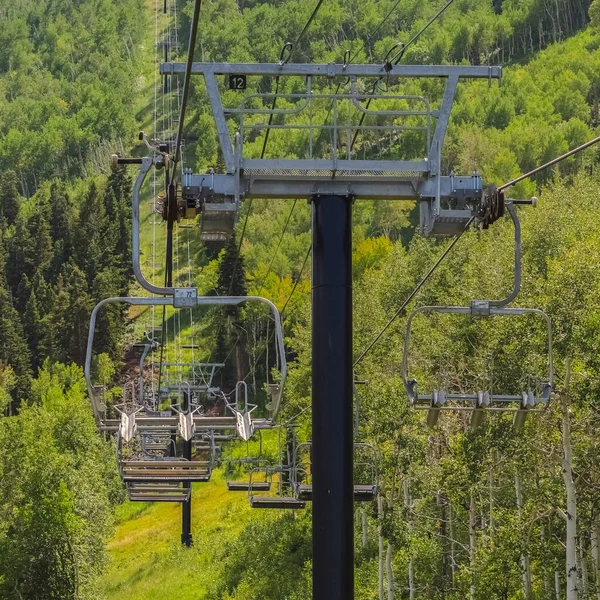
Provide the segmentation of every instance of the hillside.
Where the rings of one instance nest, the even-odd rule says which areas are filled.
[[[154,137],[171,137],[176,123],[176,92],[166,95],[153,69],[162,58],[162,38],[176,34],[185,49],[193,2],[168,2],[168,15],[157,0],[0,1],[0,439],[0,599],[80,599],[308,600],[311,596],[311,511],[251,510],[245,493],[227,492],[227,460],[257,453],[257,442],[223,444],[223,465],[193,489],[192,549],[180,546],[180,505],[125,502],[111,435],[98,435],[89,407],[81,371],[91,308],[104,297],[142,293],[132,280],[130,191],[136,168],[107,172],[111,152],[143,153],[135,134],[141,128]],[[376,500],[356,506],[355,545],[356,599],[572,600],[597,598],[600,588],[600,480],[597,473],[600,291],[600,185],[597,149],[591,149],[510,190],[515,197],[540,196],[537,208],[517,206],[523,229],[523,286],[515,305],[546,310],[553,323],[555,390],[547,409],[529,417],[522,432],[512,427],[512,414],[488,414],[476,429],[463,412],[445,412],[435,428],[426,428],[424,414],[410,407],[401,374],[408,313],[423,304],[468,306],[473,298],[502,298],[512,284],[513,230],[509,219],[464,234],[434,275],[366,355],[362,355],[450,242],[417,235],[418,209],[410,202],[361,201],[353,206],[354,351],[360,408],[357,440],[373,445],[381,505]],[[442,157],[444,172],[478,173],[497,185],[598,135],[600,93],[600,0],[459,0],[404,52],[402,63],[506,64],[501,87],[484,82],[460,84]],[[233,236],[225,246],[200,242],[196,221],[176,224],[174,281],[182,286],[194,281],[202,294],[252,293],[270,298],[283,313],[289,373],[280,423],[294,423],[297,442],[311,440],[310,207],[305,202],[246,200]],[[94,378],[104,386],[108,410],[127,398],[128,388],[136,376],[133,345],[150,326],[165,329],[165,360],[224,361],[219,383],[229,391],[244,377],[261,416],[266,410],[265,386],[277,362],[268,349],[273,334],[263,313],[246,308],[230,311],[128,311],[115,307],[102,314],[96,333]],[[480,319],[460,316],[423,314],[413,321],[409,368],[423,389],[533,390],[548,376],[548,351],[544,324],[532,317]],[[348,50],[354,62],[381,63],[391,47],[419,32],[442,5],[434,1],[326,0],[292,55],[294,62],[342,62]],[[285,41],[296,39],[315,6],[293,0],[204,0],[195,56],[203,61],[277,61]],[[194,80],[185,127],[184,165],[200,172],[223,169],[204,87]],[[165,275],[165,227],[155,211],[163,181],[159,172],[143,191],[142,253],[145,275],[161,284]],[[392,82],[381,87],[387,93],[431,96],[437,104],[443,91],[437,82]],[[294,157],[306,146],[306,136],[273,134],[266,155]],[[292,434],[265,436],[264,458],[277,465]],[[385,147],[393,159],[419,154],[418,138],[406,136]],[[306,82],[248,81],[262,91],[299,92]],[[246,152],[259,157],[265,137],[254,133]],[[239,97],[223,88],[226,104],[239,103]]]

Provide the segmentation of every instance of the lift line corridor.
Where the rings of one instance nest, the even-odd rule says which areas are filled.
[[[420,230],[423,235],[459,236],[472,225],[485,229],[508,213],[515,226],[514,290],[503,300],[474,300],[468,307],[418,307],[408,320],[402,374],[408,397],[415,408],[428,410],[427,423],[435,426],[441,410],[469,410],[475,427],[486,411],[513,411],[519,428],[529,412],[548,403],[553,387],[551,319],[540,310],[509,307],[520,290],[520,228],[514,205],[535,202],[505,198],[505,192],[515,181],[498,188],[484,182],[479,174],[442,174],[442,151],[456,90],[461,80],[501,81],[502,68],[494,66],[459,66],[336,64],[295,64],[284,59],[274,64],[193,63],[193,36],[187,63],[165,62],[159,68],[165,80],[184,76],[184,96],[176,141],[152,140],[140,134],[150,153],[144,158],[113,157],[113,166],[136,164],[141,167],[133,189],[133,268],[137,280],[151,297],[107,298],[95,307],[90,324],[85,373],[99,429],[117,433],[120,470],[132,500],[179,502],[189,507],[184,514],[182,542],[191,543],[189,503],[192,482],[207,481],[219,460],[218,443],[236,437],[246,442],[265,430],[279,427],[277,417],[283,396],[287,367],[280,313],[272,302],[262,297],[200,296],[194,287],[176,287],[168,276],[163,287],[145,279],[140,260],[140,209],[142,186],[151,172],[164,171],[167,184],[163,215],[169,228],[176,220],[200,218],[200,237],[205,240],[225,240],[232,234],[243,203],[254,198],[310,200],[312,210],[312,439],[308,448],[292,441],[287,464],[266,465],[260,455],[239,461],[252,468],[249,481],[227,481],[230,492],[248,492],[252,507],[301,509],[312,500],[313,520],[313,600],[348,600],[354,597],[353,538],[354,500],[371,500],[377,496],[377,472],[364,481],[355,482],[354,456],[366,449],[354,439],[353,418],[354,369],[352,339],[352,204],[361,200],[414,200],[420,208]],[[162,386],[145,392],[143,362],[150,350],[167,341],[148,338],[141,361],[139,392],[132,390],[131,401],[115,407],[118,416],[107,417],[100,390],[90,377],[97,312],[108,302],[187,309],[199,306],[237,306],[250,301],[267,306],[274,324],[279,376],[270,386],[270,417],[255,418],[247,387],[238,383],[232,400],[217,387],[212,376],[220,364],[185,364],[186,374],[171,382],[161,359]],[[548,374],[538,389],[516,394],[498,394],[482,390],[456,395],[439,389],[423,393],[408,375],[411,322],[416,315],[434,312],[485,317],[492,315],[521,316],[529,312],[542,317],[548,332]],[[212,111],[226,173],[196,173],[181,165],[181,185],[175,184],[190,76],[201,76]],[[444,83],[439,98],[387,93],[377,83],[426,77]],[[299,158],[268,157],[264,151],[268,136],[300,136]],[[388,152],[407,132],[423,141],[420,156],[392,157]],[[244,93],[252,82],[271,77],[278,81],[276,93]],[[302,92],[279,93],[279,81],[292,76],[303,82]],[[223,106],[221,81],[240,94],[238,106]],[[204,409],[217,398],[223,400],[226,414],[214,416]],[[384,156],[374,156],[381,140],[393,140]],[[184,440],[184,456],[176,456],[177,439]],[[171,410],[161,410],[160,401],[171,398]],[[260,158],[253,142],[265,138]],[[336,93],[321,92],[333,83],[339,84]],[[558,160],[596,143],[595,139]],[[328,107],[326,120],[315,120]],[[275,484],[279,494],[268,495]],[[373,93],[363,91],[373,83]]]

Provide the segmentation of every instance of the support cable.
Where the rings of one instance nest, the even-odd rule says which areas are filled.
[[[184,121],[191,82],[191,75],[198,28],[200,10],[202,4],[202,0],[195,0],[191,26],[187,60],[184,81],[176,142],[175,149],[175,154],[173,164],[173,180],[175,180],[177,173],[177,165],[181,157],[180,145],[182,140],[183,135]]]
[[[401,42],[397,42],[388,52],[384,60],[384,70],[388,72],[393,68],[391,67],[400,63],[407,48],[418,40],[423,33],[450,7],[454,0],[448,0],[444,6],[405,44]],[[364,112],[362,112],[360,120],[348,150],[348,157],[349,159],[357,139],[361,128],[367,115],[367,113],[372,101],[371,97],[367,99]],[[375,94],[380,83],[384,76],[380,76],[375,82],[371,92],[371,96]],[[390,56],[396,48],[400,48],[399,52],[392,58],[388,60]]]
[[[290,61],[296,49],[316,17],[325,0],[319,0],[306,23],[294,43],[286,42],[283,47],[280,54],[279,63],[282,66]],[[269,137],[270,127],[272,123],[278,97],[280,81],[280,76],[277,76],[275,82],[275,90],[267,127],[261,153],[261,159],[264,159],[268,143]],[[248,207],[241,233],[234,265],[233,272],[235,272],[239,258],[247,224],[250,214],[252,206],[252,199],[248,199]],[[231,293],[233,278],[228,292]]]
[[[599,136],[591,140],[560,156],[539,167],[504,184],[498,188],[498,191],[502,191],[524,180],[529,178],[550,167],[600,142],[600,136]]]
[[[295,199],[280,236],[276,247],[272,255],[266,274],[262,279],[260,287],[258,289],[257,295],[261,296],[260,295],[268,277],[270,273],[275,259],[277,255],[283,239],[288,227],[295,208],[297,203],[297,199]]]
[[[381,331],[355,361],[354,366],[355,368],[379,340],[396,319],[402,314],[408,304],[423,286],[459,240],[475,219],[475,217],[471,217],[462,231],[455,238],[421,281],[411,293]],[[600,136],[591,140],[560,156],[498,187],[498,191],[502,191],[560,162],[600,142]]]
[[[354,363],[354,368],[358,365],[385,333],[397,318],[405,311],[406,307],[433,274],[442,262],[451,251],[462,236],[469,228],[475,219],[475,217],[471,217],[463,229],[453,240],[419,283],[413,290],[380,332],[363,352],[359,356]]]
[[[417,32],[406,44],[399,43],[395,46],[400,48],[398,53],[390,62],[391,64],[396,65],[400,62],[407,48],[417,41],[422,34],[436,21],[441,17],[443,13],[447,10],[454,1],[455,0],[448,0],[444,6]]]
[[[280,312],[280,316],[283,323],[283,317],[285,313],[286,309],[300,282],[307,263],[312,251],[312,245],[310,245],[308,251],[305,256],[304,260],[302,264],[301,269],[294,281],[293,287],[284,304]],[[257,363],[261,360],[264,355],[268,350],[268,347],[274,338],[276,332],[273,332],[267,341],[266,347],[261,353],[257,359]],[[251,373],[252,372],[248,372],[243,381],[247,380]]]

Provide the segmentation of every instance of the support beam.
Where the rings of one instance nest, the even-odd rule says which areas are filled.
[[[388,71],[381,65],[337,64],[333,63],[325,64],[315,64],[287,63],[283,65],[276,63],[269,64],[263,63],[209,63],[193,62],[191,74],[215,74],[219,75],[234,74],[253,76],[324,76],[329,78],[342,77],[372,77],[376,78],[387,77],[415,77],[420,78],[455,77],[479,79],[500,80],[502,76],[502,68],[498,66],[442,65],[395,65]],[[185,73],[186,63],[165,62],[160,65],[160,75]]]
[[[183,482],[182,485],[185,490],[189,490],[189,496],[187,500],[182,503],[182,524],[181,543],[189,548],[193,544],[191,529],[191,505],[192,495],[191,490],[192,486],[192,482]],[[193,436],[189,441],[183,440],[183,457],[188,460],[192,460],[192,448]],[[190,400],[188,392],[184,392],[182,409],[185,411],[189,410],[190,406]]]
[[[353,381],[352,356],[352,218],[352,198],[342,196],[318,196],[312,196],[313,276],[312,305],[312,349],[313,473],[313,600],[350,600],[354,599],[353,530],[353,413],[352,397]]]

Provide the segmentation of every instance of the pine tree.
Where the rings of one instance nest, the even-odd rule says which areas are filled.
[[[6,221],[8,225],[12,225],[15,221],[19,212],[20,206],[22,200],[18,190],[18,180],[14,171],[9,170],[4,173],[0,179],[0,214]]]
[[[114,248],[114,241],[111,235],[104,203],[96,184],[92,181],[80,209],[75,238],[76,243],[74,256],[78,267],[82,270],[90,287],[97,273],[110,263],[112,259],[112,248]]]
[[[219,266],[218,290],[221,295],[226,295],[243,296],[247,295],[247,286],[245,274],[243,257],[238,252],[238,245],[236,239],[235,232],[229,239]]]
[[[123,307],[115,304],[109,304],[100,311],[97,321],[95,344],[95,351],[99,353],[106,353],[115,361],[120,358],[120,342],[124,331],[123,318]],[[94,280],[92,287],[92,296],[95,302],[105,298],[119,296],[120,274],[116,269],[107,268],[99,272]]]
[[[238,374],[241,364],[247,361],[245,350],[245,341],[240,334],[243,330],[240,320],[241,308],[237,305],[223,307],[218,316],[221,320],[221,324],[216,342],[217,360],[225,362],[230,358],[230,363],[224,368],[224,385],[229,389],[233,389],[238,379]],[[247,286],[245,274],[243,257],[238,255],[238,246],[235,234],[228,241],[219,265],[218,289],[219,295],[242,296],[247,296]],[[232,346],[238,346],[238,351],[231,353]]]
[[[0,361],[5,365],[11,365],[16,378],[14,389],[13,398],[17,401],[27,396],[32,375],[30,353],[25,338],[22,326],[17,312],[13,305],[11,296],[6,283],[4,265],[5,257],[0,249]]]
[[[131,222],[131,181],[124,167],[110,174],[103,197],[108,229],[111,233],[107,234],[114,245],[113,255],[114,259],[113,263],[119,270],[119,284],[118,289],[120,294],[124,295],[128,293],[130,279],[132,275]]]
[[[80,365],[84,363],[86,351],[89,322],[92,307],[85,275],[77,265],[69,264],[66,269],[67,275],[65,280],[64,299],[66,303],[63,320],[64,324],[61,338],[62,346],[67,359]]]
[[[51,280],[56,281],[62,267],[70,258],[73,252],[73,242],[74,234],[73,230],[74,222],[74,213],[72,204],[69,196],[64,188],[63,184],[59,182],[54,182],[50,189],[50,196],[49,200],[50,214],[49,223],[53,249],[53,254],[52,263],[50,269]]]
[[[24,296],[19,287],[25,275],[29,280],[33,279],[38,269],[44,272],[48,269],[52,256],[52,242],[50,236],[50,228],[43,207],[39,207],[37,211],[28,218],[20,214],[15,222],[13,234],[8,241],[8,258],[6,266],[7,279],[9,287],[16,297],[18,307],[22,309],[29,296],[29,289]]]
[[[38,302],[34,289],[31,289],[30,295],[25,307],[22,317],[22,322],[25,335],[28,344],[32,359],[32,365],[35,370],[40,365],[38,350],[40,341],[42,339],[41,324],[41,319]]]

